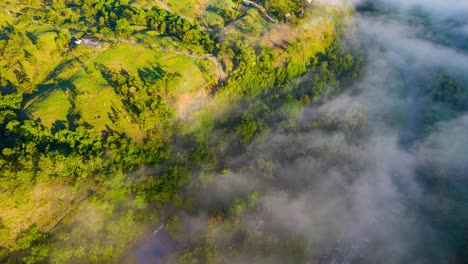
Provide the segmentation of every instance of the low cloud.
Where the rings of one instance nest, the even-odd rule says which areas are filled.
[[[358,38],[366,56],[362,79],[344,92],[324,105],[307,108],[296,120],[300,132],[286,132],[280,129],[273,130],[261,140],[254,142],[246,155],[225,158],[225,163],[232,165],[233,174],[211,185],[214,194],[207,193],[203,201],[230,199],[240,192],[247,193],[258,188],[263,191],[258,206],[267,212],[265,232],[288,232],[300,235],[307,243],[307,251],[313,263],[453,263],[460,260],[458,249],[454,245],[461,242],[446,229],[449,223],[461,224],[456,213],[452,216],[447,212],[456,208],[466,210],[455,199],[429,189],[427,183],[420,180],[428,170],[435,179],[441,175],[457,181],[467,182],[468,146],[468,117],[464,114],[436,124],[425,131],[423,119],[428,92],[432,87],[438,70],[443,69],[451,75],[459,77],[468,69],[468,57],[466,51],[451,44],[452,39],[440,39],[440,29],[447,26],[445,20],[451,18],[460,22],[452,28],[463,32],[467,24],[458,15],[468,11],[468,3],[453,0],[445,1],[425,1],[421,0],[399,1],[382,0],[374,2],[393,11],[386,13],[357,14],[358,34],[348,39]],[[273,161],[274,171],[271,179],[253,180],[248,171],[235,171],[238,166],[253,164],[258,160]],[[270,256],[251,256],[243,255],[228,263],[276,263]],[[422,23],[411,14],[418,9],[426,11],[430,22]],[[319,1],[319,4],[361,4],[365,1]],[[315,123],[336,123],[337,127],[309,129]],[[247,225],[255,226],[258,220],[246,221]]]

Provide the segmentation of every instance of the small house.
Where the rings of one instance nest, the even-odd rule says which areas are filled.
[[[77,45],[81,45],[89,47],[99,47],[101,46],[101,42],[98,38],[85,36],[84,38],[78,39],[73,38],[72,41],[73,44]]]
[[[81,39],[80,40],[82,45],[92,47],[96,47],[100,46],[100,40],[98,38],[94,37],[88,37],[86,36]]]
[[[305,15],[304,9],[300,9],[300,10],[296,12],[296,16],[301,17]]]

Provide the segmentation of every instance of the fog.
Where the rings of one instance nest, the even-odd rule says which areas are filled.
[[[428,97],[441,71],[463,82],[468,66],[468,56],[463,39],[467,37],[468,2],[453,0],[436,1],[416,0],[382,0],[378,1],[350,1],[359,11],[355,23],[357,30],[350,30],[345,39],[349,45],[357,45],[364,50],[365,60],[362,79],[323,105],[309,107],[296,119],[299,129],[294,133],[274,128],[267,136],[255,141],[246,153],[239,157],[225,157],[227,166],[234,171],[228,177],[219,177],[209,188],[209,192],[201,195],[208,208],[211,201],[229,200],[237,194],[259,188],[262,192],[258,207],[268,212],[262,221],[268,222],[259,232],[288,232],[302,236],[307,244],[307,263],[461,263],[466,259],[462,248],[466,246],[466,229],[463,223],[467,220],[467,206],[460,200],[467,195],[468,143],[468,116],[463,109],[452,112],[446,117],[427,124],[427,109],[449,109],[449,106],[432,102]],[[273,179],[255,180],[248,171],[235,169],[260,160],[274,161]],[[224,263],[295,263],[291,260],[277,259],[268,254],[264,256],[223,256]],[[314,122],[326,120],[337,125],[331,129],[308,129]],[[347,5],[345,1],[322,1],[315,2],[322,5],[333,4]],[[245,225],[256,225],[254,221],[245,221]]]

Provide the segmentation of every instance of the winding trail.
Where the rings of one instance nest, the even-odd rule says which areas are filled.
[[[87,192],[84,196],[75,201],[70,201],[70,203],[68,205],[67,211],[59,217],[57,219],[49,228],[48,226],[46,233],[48,233],[50,232],[56,227],[69,215],[74,211],[72,206],[72,202],[76,203],[74,204],[79,204],[89,197]]]
[[[162,1],[160,0],[155,1],[164,9],[169,12],[172,13],[172,10],[166,5],[168,4],[166,4]]]
[[[227,75],[221,63],[218,59],[218,58],[212,55],[198,55],[191,53],[182,52],[177,50],[174,50],[163,47],[159,47],[160,49],[164,51],[173,53],[184,56],[190,57],[196,59],[204,59],[212,61],[217,67],[218,71],[218,81],[221,82],[225,80],[227,76]]]
[[[267,11],[264,7],[260,5],[255,2],[248,0],[244,0],[243,3],[255,6],[256,8],[260,10],[263,15],[270,21],[274,23],[277,23],[277,21],[269,15]]]

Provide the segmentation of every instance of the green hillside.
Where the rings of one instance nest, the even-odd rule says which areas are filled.
[[[197,211],[197,192],[202,191],[212,175],[229,174],[229,168],[220,157],[248,150],[251,144],[274,127],[294,128],[294,118],[308,105],[318,105],[324,102],[344,85],[358,78],[361,59],[359,53],[346,50],[339,44],[343,26],[353,21],[353,14],[348,9],[310,4],[304,5],[302,1],[258,1],[262,9],[235,1],[51,0],[8,0],[0,4],[0,201],[0,263],[115,263],[125,256],[148,229],[168,219],[176,223],[175,213]],[[214,263],[187,247],[187,252],[180,252],[180,263]],[[260,177],[269,172],[269,161],[247,165]],[[235,218],[241,216],[230,211],[233,218],[226,218],[226,225],[232,225],[232,240],[236,235]],[[214,249],[205,241],[200,244],[207,254]],[[243,200],[234,200],[239,208],[247,206]],[[312,79],[312,84],[305,86],[302,82]],[[286,12],[293,14],[291,19],[285,17]],[[185,244],[199,243],[188,239]],[[177,237],[177,228],[173,228],[173,235]],[[266,15],[275,17],[275,24]],[[283,253],[294,249],[286,247]]]

